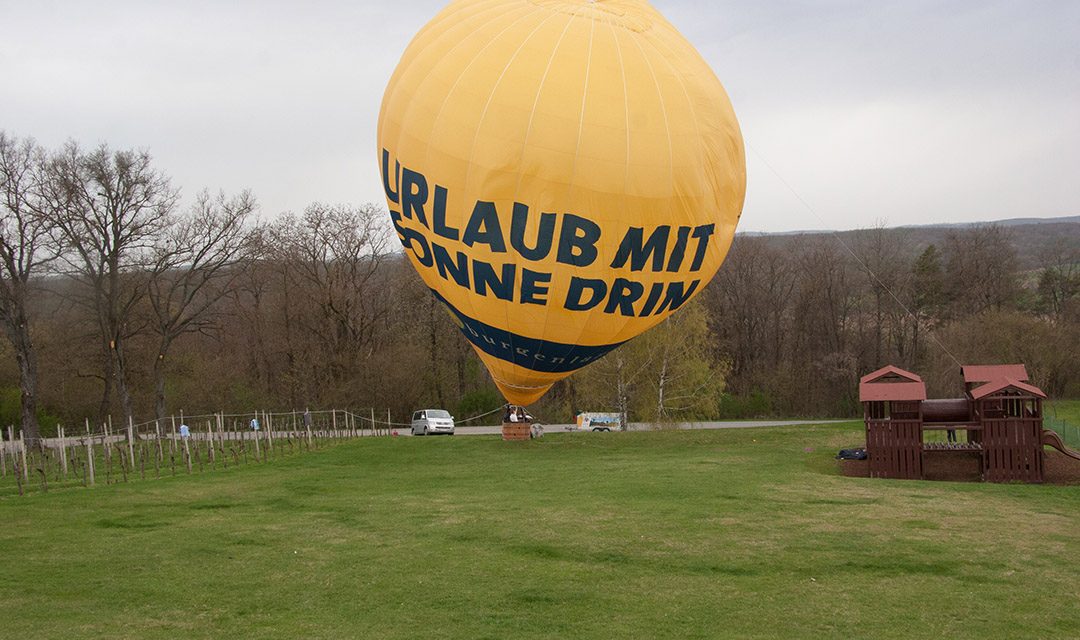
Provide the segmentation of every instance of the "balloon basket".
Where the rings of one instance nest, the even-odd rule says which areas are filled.
[[[502,425],[502,439],[505,441],[512,441],[529,440],[531,435],[531,423],[514,423],[504,422]]]

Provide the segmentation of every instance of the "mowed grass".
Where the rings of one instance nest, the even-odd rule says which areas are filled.
[[[495,437],[363,439],[264,465],[206,474],[0,500],[0,638],[960,638],[1080,637],[1080,487],[936,483],[839,477],[832,457],[838,448],[861,443],[861,425],[849,424],[775,429],[609,434],[551,434],[536,443],[504,443]]]

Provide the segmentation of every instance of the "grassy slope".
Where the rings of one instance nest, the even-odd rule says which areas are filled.
[[[760,430],[554,435],[533,443],[503,443],[495,438],[369,439],[274,463],[212,474],[0,501],[0,637],[17,637],[513,638],[918,637],[1080,637],[1080,488],[885,481],[836,477],[831,453],[862,438],[855,425]]]

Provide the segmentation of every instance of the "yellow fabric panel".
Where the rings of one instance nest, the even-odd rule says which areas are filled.
[[[703,289],[722,262],[734,233],[745,195],[745,163],[742,139],[730,102],[715,75],[693,47],[648,2],[628,0],[459,0],[451,3],[418,33],[406,50],[386,90],[378,126],[379,159],[390,208],[407,256],[471,341],[509,401],[524,405],[540,397],[554,382],[656,324]],[[527,210],[521,229],[514,230],[515,210]]]

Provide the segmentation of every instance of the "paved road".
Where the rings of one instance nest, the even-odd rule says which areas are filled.
[[[761,421],[727,421],[678,423],[678,429],[730,429],[776,427],[847,422],[843,420],[765,420]],[[492,435],[501,433],[501,426],[456,426],[456,435]],[[546,433],[557,433],[570,430],[572,425],[566,424],[556,424],[552,425],[543,425]],[[651,423],[630,423],[629,430],[634,431],[649,431],[652,427]],[[411,435],[408,428],[398,428],[399,435]]]
[[[842,420],[761,420],[757,421],[730,421],[678,423],[678,429],[731,429],[776,427],[847,422]],[[501,425],[493,426],[457,426],[456,435],[496,435],[501,433]],[[237,432],[227,431],[224,436],[230,442],[243,438],[249,441],[247,446],[252,447],[253,432]],[[572,425],[568,424],[543,425],[546,433],[559,433],[571,430]],[[629,431],[647,431],[652,429],[652,423],[630,423]],[[0,449],[5,449],[7,456],[17,451],[17,443],[13,443],[0,441]],[[124,446],[126,434],[109,436],[109,443]],[[86,444],[80,435],[66,438],[68,446]],[[399,436],[411,436],[410,428],[406,426],[393,426]],[[205,432],[193,433],[193,441],[204,441],[206,437]],[[46,438],[46,446],[55,447],[59,445],[59,440],[55,438]],[[290,435],[285,432],[275,432],[274,438],[285,438]],[[100,444],[104,439],[100,436],[95,436],[95,443]],[[166,434],[162,439],[167,442],[170,436]]]

